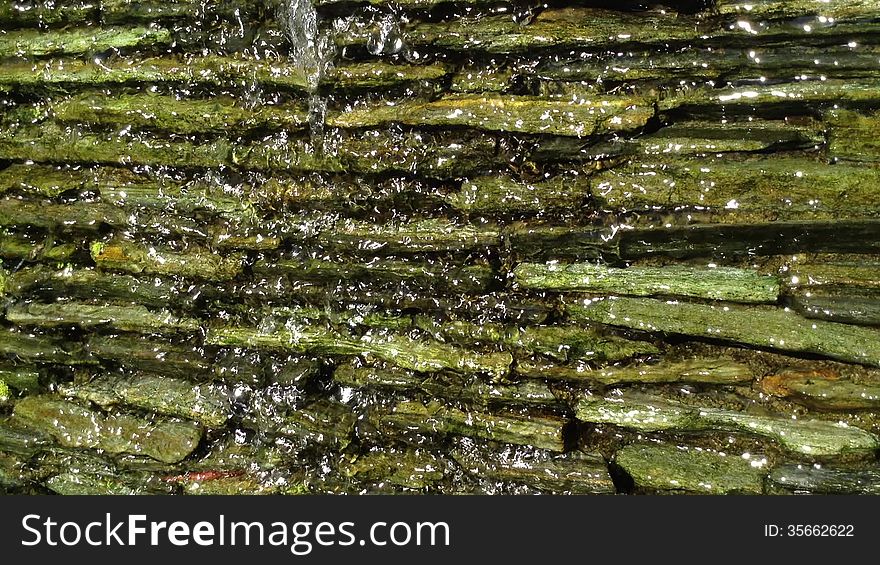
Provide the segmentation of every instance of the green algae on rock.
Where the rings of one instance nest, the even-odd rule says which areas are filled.
[[[694,39],[700,35],[694,20],[671,12],[652,12],[637,14],[618,11],[575,7],[542,11],[529,25],[521,25],[511,17],[502,15],[484,17],[474,23],[460,19],[437,22],[419,22],[407,28],[406,41],[412,45],[459,51],[482,51],[490,53],[526,53],[541,49],[576,49],[609,47],[621,43],[659,43],[678,40]],[[366,43],[373,31],[368,28],[363,30],[352,30],[336,39],[340,45],[355,45]]]
[[[696,358],[679,361],[669,361],[665,360],[655,363],[635,363],[619,367],[594,367],[582,362],[571,365],[557,365],[545,362],[519,361],[516,368],[516,374],[526,377],[606,385],[653,383],[699,383],[715,385],[732,385],[750,381],[755,378],[748,366],[723,357],[713,358]]]
[[[25,56],[29,57],[52,56],[90,52],[99,52],[107,50],[154,45],[166,45],[172,42],[172,33],[168,30],[158,27],[105,27],[100,29],[90,28],[73,28],[63,31],[14,30],[0,35],[0,57]]]
[[[66,162],[120,165],[138,164],[143,165],[165,165],[215,167],[230,163],[232,148],[230,142],[223,140],[215,140],[208,143],[196,144],[184,141],[161,139],[149,139],[144,136],[131,137],[112,134],[86,132],[81,128],[67,128],[55,122],[46,122],[38,125],[28,124],[13,128],[4,128],[0,135],[0,155],[9,159],[43,162]]]
[[[747,153],[772,150],[811,149],[820,147],[825,141],[822,131],[822,124],[817,122],[801,125],[784,120],[760,120],[750,119],[713,121],[703,120],[675,122],[647,135],[620,144],[621,151],[628,154],[634,152],[641,154],[671,157],[675,155],[709,155]]]
[[[74,59],[51,59],[41,64],[23,63],[11,63],[0,66],[0,85],[18,88],[42,88],[72,85],[85,85],[96,87],[134,82],[161,83],[190,83],[212,85],[233,82],[244,76],[264,81],[274,86],[303,91],[307,89],[308,83],[306,76],[294,67],[278,62],[210,56],[186,56],[181,58],[167,57],[154,57],[141,60],[122,58],[117,61],[106,62]]]
[[[6,320],[26,326],[52,327],[74,325],[82,327],[105,326],[124,331],[135,331],[160,333],[195,332],[200,328],[199,322],[192,318],[178,316],[167,310],[150,310],[142,306],[124,306],[111,304],[67,303],[58,302],[50,304],[30,303],[18,303],[10,304],[6,309]]]
[[[589,194],[588,187],[582,178],[556,177],[545,181],[533,183],[523,183],[505,176],[493,175],[472,178],[463,182],[461,190],[444,196],[444,200],[457,210],[468,213],[507,214],[522,212],[546,212],[556,210],[577,208],[585,204]]]
[[[880,316],[880,221],[877,202],[880,4],[873,0],[723,0],[588,2],[572,7],[486,0],[346,0],[280,1],[188,0],[0,1],[0,294],[3,298],[1,339],[0,491],[6,493],[157,494],[447,493],[451,494],[872,493],[877,479]]]
[[[603,335],[592,329],[585,329],[574,326],[507,326],[490,323],[476,323],[460,320],[437,322],[426,316],[417,316],[412,320],[416,327],[435,336],[437,340],[468,346],[478,346],[492,344],[511,350],[546,356],[559,360],[578,359],[591,359],[599,361],[607,361],[623,359],[639,354],[656,353],[657,349],[647,342],[636,342],[613,336]]]
[[[101,124],[152,129],[184,134],[236,131],[245,131],[251,129],[283,129],[294,130],[308,125],[308,109],[297,105],[269,106],[257,109],[248,109],[235,104],[233,100],[215,98],[210,100],[194,99],[181,99],[177,97],[139,94],[133,95],[122,95],[111,98],[95,94],[88,93],[62,100],[51,106],[54,118],[62,122]]]
[[[477,293],[485,290],[493,275],[491,268],[487,265],[481,264],[463,266],[451,265],[441,262],[430,264],[418,262],[389,259],[378,259],[367,262],[359,262],[343,263],[318,259],[290,260],[261,261],[254,265],[255,272],[270,274],[283,274],[295,281],[333,282],[338,281],[357,281],[366,284],[413,284],[419,288],[446,289],[461,293]]]
[[[356,414],[347,406],[337,401],[327,399],[318,401],[292,411],[286,415],[277,431],[281,435],[298,440],[305,446],[320,444],[344,448],[351,442],[356,422]]]
[[[837,219],[877,217],[876,200],[870,189],[880,178],[878,170],[859,166],[840,164],[831,166],[820,161],[798,157],[759,157],[746,160],[722,158],[665,158],[656,160],[634,159],[625,165],[616,167],[592,177],[592,194],[602,207],[640,211],[657,210],[708,210],[717,214],[729,214],[740,221],[744,218],[812,219],[827,218]]]
[[[765,437],[776,442],[789,451],[812,457],[834,456],[847,454],[868,455],[880,446],[880,440],[874,435],[859,428],[821,420],[795,419],[781,415],[768,416],[710,407],[692,405],[633,392],[625,392],[619,395],[599,396],[583,396],[577,405],[576,414],[578,419],[585,422],[612,424],[645,432],[666,431],[689,432],[702,432],[721,430]]]
[[[94,364],[97,360],[91,358],[80,343],[68,340],[63,340],[59,337],[23,331],[19,329],[2,329],[0,333],[0,354],[38,363],[54,363],[72,365],[83,365]]]
[[[341,465],[342,474],[370,485],[384,482],[411,489],[423,489],[444,479],[451,472],[449,462],[427,450],[421,449],[375,449],[349,460],[344,460]]]
[[[203,457],[191,463],[188,467],[192,472],[223,471],[243,471],[247,470],[261,472],[269,471],[282,465],[284,461],[283,455],[277,447],[253,441],[246,442],[241,438],[236,439],[234,435],[219,440],[213,444],[209,453]]]
[[[200,0],[102,0],[100,7],[102,16],[106,21],[170,20],[190,18],[195,14],[200,15],[216,15],[224,17],[239,19],[245,16],[253,16],[265,8],[273,8],[279,5],[275,0],[264,2],[229,0],[216,0],[207,5],[203,5]]]
[[[617,262],[623,259],[642,259],[650,257],[664,257],[674,259],[762,256],[803,253],[807,251],[815,253],[869,253],[876,247],[874,242],[880,233],[880,222],[871,218],[862,220],[816,220],[751,222],[670,224],[647,226],[629,226],[625,229],[588,226],[574,227],[547,225],[515,225],[504,230],[505,241],[521,259],[530,261],[571,259],[575,260],[600,259]]]
[[[57,494],[71,496],[85,496],[106,495],[129,496],[149,493],[120,481],[113,475],[99,475],[95,470],[78,467],[78,472],[62,473],[51,477],[46,480],[46,486]]]
[[[597,454],[572,451],[561,454],[525,447],[504,445],[493,447],[466,439],[457,442],[452,451],[452,456],[461,467],[480,481],[499,481],[527,486],[543,492],[575,494],[611,494],[616,491],[603,458]]]
[[[373,129],[334,138],[335,147],[324,147],[322,152],[311,141],[291,137],[287,132],[268,136],[256,142],[233,142],[222,137],[198,143],[184,139],[144,134],[119,136],[114,133],[95,133],[80,127],[68,127],[51,120],[36,125],[28,123],[0,130],[0,158],[41,162],[66,162],[111,165],[164,165],[186,168],[197,167],[206,168],[231,167],[262,171],[302,171],[336,173],[416,172],[427,177],[438,178],[455,177],[503,162],[503,157],[498,155],[495,139],[476,132],[467,141],[456,137],[454,141],[439,134],[432,143],[428,134],[410,132],[394,136]]]
[[[0,22],[16,25],[46,25],[67,24],[84,21],[99,20],[111,23],[118,23],[136,21],[152,21],[180,20],[196,16],[213,15],[239,18],[246,15],[253,15],[264,3],[243,2],[224,0],[206,6],[197,0],[104,0],[97,2],[78,0],[60,3],[49,0],[35,0],[27,3],[24,9],[22,3],[14,0],[3,0],[0,4]],[[275,5],[273,1],[268,5]]]
[[[152,209],[184,215],[217,217],[229,221],[233,226],[252,226],[257,220],[257,203],[236,195],[226,194],[221,181],[200,177],[196,177],[182,186],[179,180],[140,174],[133,174],[129,169],[116,167],[98,167],[91,170],[85,170],[86,178],[93,174],[94,184],[88,188],[98,191],[101,201],[127,209]]]
[[[28,365],[6,364],[0,364],[0,382],[4,383],[7,389],[6,397],[9,397],[9,388],[25,394],[30,394],[39,390],[41,374],[39,370],[36,366]]]
[[[492,97],[471,95],[452,95],[435,101],[379,105],[355,109],[336,116],[328,116],[328,124],[344,128],[367,127],[397,123],[416,126],[464,126],[491,131],[532,133],[582,137],[602,133],[637,129],[643,126],[655,113],[650,101],[617,97],[604,97],[578,102],[550,100],[529,97],[507,96]]]
[[[47,396],[29,396],[16,403],[13,416],[19,422],[49,434],[65,447],[101,449],[112,454],[124,453],[141,454],[166,463],[175,463],[187,457],[197,447],[202,435],[200,428],[192,423],[168,421],[153,422],[124,414],[118,414],[106,416],[77,404]]]
[[[241,475],[209,477],[203,478],[196,476],[189,480],[183,480],[183,494],[190,495],[223,496],[241,495],[246,496],[269,495],[288,495],[303,494],[301,485],[288,485],[282,482],[276,482],[249,474],[239,474]]]
[[[123,271],[138,274],[173,275],[217,281],[223,281],[236,277],[242,270],[242,256],[233,254],[227,257],[222,257],[204,250],[192,249],[183,253],[130,242],[120,241],[111,243],[93,242],[90,248],[92,258],[98,267],[102,269]]]
[[[511,86],[511,82],[514,78],[515,74],[511,69],[496,69],[492,68],[486,69],[476,67],[472,69],[464,68],[451,77],[450,89],[452,92],[463,93],[504,92]]]
[[[8,453],[0,452],[0,488],[10,490],[19,489],[25,486],[25,477],[23,471],[24,464],[14,455]]]
[[[499,234],[497,229],[490,227],[460,226],[447,220],[429,219],[412,222],[381,225],[356,221],[347,221],[320,235],[319,239],[328,246],[345,247],[374,251],[381,249],[388,253],[445,252],[467,251],[499,244]]]
[[[761,390],[773,395],[787,398],[797,402],[824,409],[839,410],[875,409],[880,407],[880,383],[875,379],[856,380],[842,377],[831,371],[805,371],[789,370],[766,376],[759,383]]]
[[[3,452],[12,454],[27,459],[48,448],[52,445],[51,437],[36,430],[23,427],[12,418],[4,418],[0,423],[0,448]]]
[[[95,16],[98,10],[97,6],[93,2],[86,0],[76,0],[60,4],[50,0],[40,0],[32,2],[29,10],[21,10],[18,2],[14,0],[3,0],[0,4],[0,21],[11,26],[67,24],[80,22],[88,20]]]
[[[793,312],[781,308],[753,307],[719,304],[703,304],[622,297],[599,300],[587,300],[580,304],[568,304],[567,311],[574,319],[626,327],[642,331],[681,334],[698,338],[729,341],[784,351],[811,353],[847,361],[880,367],[880,331],[866,328],[803,318]]]
[[[76,202],[61,204],[50,202],[36,202],[22,201],[15,198],[0,199],[0,226],[13,226],[20,228],[36,227],[63,234],[69,232],[99,232],[110,226],[121,229],[131,229],[136,227],[146,234],[161,234],[174,233],[206,237],[204,228],[196,219],[150,210],[132,213],[122,209],[102,203]]]
[[[880,12],[880,7],[875,0],[824,0],[819,3],[807,0],[715,0],[715,10],[722,15],[750,16],[756,18],[765,18],[794,19],[800,17],[813,15],[826,17],[832,20],[844,20],[852,18],[876,18]]]
[[[211,374],[212,360],[209,354],[195,344],[173,343],[135,334],[123,334],[119,335],[93,335],[89,337],[86,346],[89,353],[96,358],[113,362],[129,369],[156,373],[161,375],[188,378],[206,378]]]
[[[373,388],[395,390],[406,392],[420,391],[431,398],[441,398],[451,401],[461,401],[480,406],[512,404],[517,405],[561,405],[562,399],[551,391],[547,385],[533,381],[526,381],[506,383],[490,383],[478,379],[446,376],[437,374],[428,377],[407,371],[380,369],[369,367],[355,367],[344,365],[334,370],[333,380],[341,385],[356,388]]]
[[[367,63],[353,63],[339,66],[333,69],[325,79],[336,88],[345,89],[376,89],[406,85],[423,81],[428,84],[443,80],[448,73],[448,68],[441,64],[409,65],[400,65],[388,64],[376,61],[371,61]]]
[[[805,317],[849,324],[875,326],[880,325],[880,293],[873,289],[867,290],[856,288],[832,288],[827,287],[795,292],[790,293],[790,298],[793,309]]]
[[[122,58],[105,62],[72,58],[47,59],[36,64],[30,62],[8,63],[0,67],[0,90],[19,90],[52,89],[62,91],[71,86],[84,87],[99,87],[137,82],[160,84],[198,84],[215,87],[233,85],[243,77],[254,80],[271,87],[305,93],[309,87],[308,78],[302,69],[290,64],[288,60],[227,57],[215,55],[200,56],[188,54],[181,57],[166,56],[141,58]],[[446,72],[443,65],[424,66],[392,65],[379,62],[337,67],[326,75],[326,80],[339,83],[339,87],[352,89],[403,86],[416,82],[442,79]],[[47,48],[58,48],[51,44]]]
[[[860,469],[831,468],[823,466],[810,466],[802,464],[780,466],[773,469],[769,477],[772,484],[782,489],[799,493],[822,494],[880,494],[880,471],[874,468]]]
[[[48,237],[41,241],[35,241],[30,237],[6,231],[0,231],[0,257],[16,259],[31,262],[39,261],[54,262],[66,262],[76,252],[78,247],[76,243],[57,243],[53,237]]]
[[[101,204],[88,203],[76,204],[63,204],[32,202],[24,201],[13,198],[0,199],[0,226],[30,226],[49,229],[68,230],[97,231],[105,224],[120,226],[129,225],[129,216],[119,209]]]
[[[826,121],[829,125],[829,136],[828,151],[831,157],[850,162],[876,163],[880,157],[880,145],[873,134],[880,123],[880,116],[876,113],[866,115],[844,110],[835,110],[826,114]]]
[[[567,439],[566,432],[569,423],[562,418],[546,416],[526,416],[514,414],[495,414],[454,408],[435,401],[425,404],[418,401],[404,401],[395,405],[390,411],[377,414],[373,417],[384,430],[416,430],[428,434],[444,434],[461,435],[520,445],[528,445],[556,452],[564,452]]]
[[[105,273],[92,269],[50,268],[44,265],[37,265],[20,269],[5,280],[5,290],[8,295],[19,297],[43,294],[50,296],[64,295],[65,297],[87,299],[103,299],[134,302],[147,307],[160,309],[171,304],[176,306],[186,301],[186,295],[181,296],[181,288],[172,281],[158,278],[148,281],[131,276],[114,273]]]
[[[128,471],[117,467],[110,458],[89,452],[78,452],[71,449],[54,448],[44,452],[38,456],[41,472],[50,474],[45,480],[46,486],[56,494],[65,495],[123,495],[170,494],[173,486],[164,482],[159,477],[144,471]]]
[[[880,263],[870,256],[866,255],[836,255],[832,256],[812,255],[800,255],[792,258],[785,273],[788,277],[785,282],[791,287],[807,291],[820,290],[824,287],[836,289],[875,289],[880,288]]]
[[[733,454],[726,454],[695,448],[681,448],[671,445],[633,444],[623,448],[615,455],[615,462],[631,476],[637,487],[647,489],[682,491],[706,494],[762,494],[764,490],[763,484],[767,471],[759,461],[751,461]]]
[[[407,369],[423,372],[450,370],[458,372],[481,372],[497,377],[507,375],[513,359],[509,353],[495,352],[477,353],[431,341],[414,339],[404,335],[393,335],[367,334],[359,338],[348,336],[316,326],[300,327],[266,334],[251,328],[220,328],[208,330],[206,344],[285,350],[303,353],[350,355],[370,355]]]
[[[747,47],[734,45],[708,45],[704,42],[683,46],[669,52],[642,47],[622,52],[594,52],[575,57],[571,56],[541,59],[537,63],[536,73],[558,84],[576,84],[580,82],[609,81],[650,86],[671,81],[692,82],[701,93],[699,97],[708,99],[715,95],[727,96],[732,90],[702,89],[698,86],[714,80],[716,85],[737,84],[739,92],[759,93],[764,89],[752,90],[752,86],[762,86],[767,80],[785,87],[780,92],[799,87],[797,80],[829,78],[851,78],[850,86],[857,80],[877,79],[876,46],[860,44],[857,50],[843,42],[836,45],[822,45],[802,44],[791,37],[778,40],[759,44],[753,43]],[[817,95],[813,100],[781,99],[764,98],[748,112],[746,104],[735,104],[735,99],[724,99],[725,119],[739,117],[746,121],[756,120],[756,114],[783,117],[778,111],[783,108],[802,109],[805,103],[827,102],[831,97],[816,90]],[[744,123],[733,122],[733,131],[743,132]],[[697,111],[701,114],[712,109],[708,104]],[[723,136],[719,123],[710,127]],[[679,92],[671,98],[681,99]],[[693,93],[693,87],[682,90]]]
[[[222,428],[232,415],[232,408],[227,391],[217,385],[209,384],[193,384],[187,381],[159,376],[138,375],[129,377],[101,376],[84,384],[63,386],[58,390],[61,394],[84,401],[95,403],[105,409],[118,405],[126,405],[144,409],[161,414],[198,421],[208,428]]]
[[[805,80],[771,85],[759,84],[720,90],[716,88],[695,89],[678,96],[670,96],[659,103],[660,110],[670,110],[692,116],[714,116],[736,111],[753,112],[755,108],[769,114],[793,107],[810,107],[819,110],[832,108],[843,101],[852,104],[874,104],[878,99],[878,82],[876,78],[856,82],[843,80]]]
[[[88,190],[95,182],[95,176],[87,169],[74,170],[55,167],[20,163],[11,165],[0,171],[0,193],[19,192],[44,196],[48,198],[55,198],[68,191]]]
[[[672,265],[660,267],[634,266],[627,268],[616,268],[586,263],[566,264],[546,264],[522,263],[513,270],[514,280],[522,288],[561,291],[581,291],[640,296],[664,295],[681,296],[749,303],[775,303],[779,294],[779,282],[775,277],[762,275],[750,270],[720,267],[710,268],[700,268]]]

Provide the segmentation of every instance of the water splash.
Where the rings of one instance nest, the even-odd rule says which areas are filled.
[[[400,19],[394,14],[389,13],[382,16],[378,23],[376,30],[369,39],[367,45],[368,52],[373,55],[388,54],[395,54],[403,52],[406,47]]]
[[[313,94],[308,98],[309,118],[309,125],[312,136],[313,143],[323,139],[325,121],[327,110],[327,99],[317,94]]]

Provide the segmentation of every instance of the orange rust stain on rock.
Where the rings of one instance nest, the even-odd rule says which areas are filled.
[[[108,245],[101,250],[100,257],[102,260],[117,261],[124,261],[128,258],[123,248],[119,246],[112,246]]]
[[[829,369],[824,370],[796,371],[784,372],[766,376],[759,383],[760,389],[764,392],[775,396],[784,397],[791,395],[793,392],[788,385],[792,383],[808,383],[814,380],[838,380],[840,377],[839,372]]]

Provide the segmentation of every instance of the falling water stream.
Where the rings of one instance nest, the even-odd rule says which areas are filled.
[[[311,0],[290,0],[289,4],[282,9],[279,19],[284,22],[290,44],[290,52],[288,56],[288,64],[306,77],[307,82],[309,118],[309,123],[315,147],[320,148],[326,111],[326,101],[317,91],[325,73],[332,69],[333,53],[332,38],[325,29],[319,31],[318,14]]]

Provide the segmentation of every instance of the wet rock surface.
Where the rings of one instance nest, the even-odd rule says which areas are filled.
[[[104,0],[99,2],[0,1],[0,492],[78,494],[532,493],[877,494],[880,432],[880,199],[877,195],[880,2],[840,1],[573,2],[568,5],[470,0],[209,2]]]

